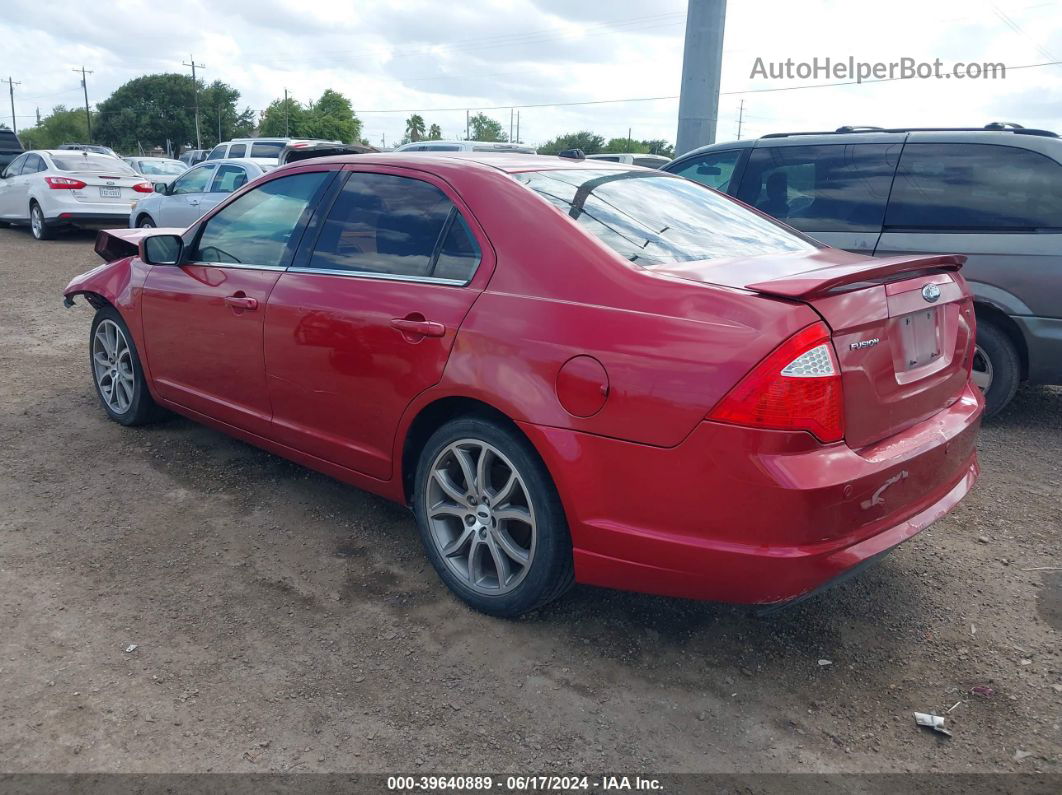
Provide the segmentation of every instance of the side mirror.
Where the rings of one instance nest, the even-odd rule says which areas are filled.
[[[721,175],[721,170],[718,166],[714,166],[705,164],[701,164],[696,168],[696,173],[703,175]]]
[[[154,183],[153,186],[154,192],[159,193],[164,195],[168,195],[169,191],[169,184],[160,182],[158,183]]]
[[[141,239],[139,246],[139,255],[141,260],[150,265],[177,265],[180,261],[183,249],[183,239],[178,235],[160,234],[156,235],[150,235]]]

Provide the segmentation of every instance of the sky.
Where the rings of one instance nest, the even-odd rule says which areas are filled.
[[[82,106],[79,67],[88,68],[89,103],[101,101],[122,83],[143,73],[190,72],[182,63],[195,57],[204,80],[222,79],[242,92],[241,105],[260,110],[287,91],[305,103],[330,87],[350,97],[371,143],[393,145],[402,134],[406,117],[415,110],[449,138],[464,137],[465,108],[483,108],[509,131],[511,107],[520,106],[520,139],[537,145],[564,132],[589,129],[607,137],[675,140],[686,11],[685,0],[463,0],[455,3],[421,0],[184,0],[177,2],[50,0],[45,11],[34,0],[6,0],[0,30],[5,52],[0,73],[13,78],[17,127],[31,126],[38,106],[44,115],[55,105]],[[737,138],[739,109],[744,100],[741,138],[773,132],[835,128],[844,124],[888,126],[978,126],[1000,120],[1062,131],[1062,64],[1014,69],[1062,59],[1062,2],[1039,0],[893,0],[888,4],[861,0],[730,0],[727,9],[717,141]],[[1010,67],[1004,80],[909,80],[811,88],[832,79],[774,80],[751,76],[755,61],[807,61],[815,57],[890,62],[905,57],[946,62],[1002,62]],[[0,117],[10,124],[8,103],[0,101]]]

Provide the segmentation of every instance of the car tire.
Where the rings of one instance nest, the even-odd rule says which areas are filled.
[[[41,241],[46,241],[54,238],[54,230],[47,225],[43,212],[40,206],[35,200],[30,203],[30,225],[31,233],[36,240]]]
[[[414,484],[414,511],[420,534],[430,562],[449,589],[474,609],[493,616],[513,618],[551,602],[568,590],[574,581],[572,546],[562,505],[550,475],[531,444],[514,429],[486,418],[471,416],[453,420],[440,427],[426,442],[419,458]]]
[[[972,378],[984,393],[986,417],[992,417],[1000,411],[1012,400],[1020,383],[1021,371],[1019,354],[1009,336],[997,326],[989,322],[978,323]]]
[[[137,219],[136,228],[156,228],[157,226],[152,218],[147,215],[142,215]]]
[[[98,309],[92,322],[89,339],[89,357],[90,371],[97,395],[109,418],[122,425],[131,426],[146,424],[161,418],[165,413],[154,401],[147,387],[141,363],[133,338],[119,312],[113,306],[107,305]]]

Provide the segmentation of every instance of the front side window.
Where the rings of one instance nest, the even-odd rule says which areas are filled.
[[[797,228],[807,232],[880,231],[900,148],[900,144],[834,144],[805,146],[780,146],[754,149],[750,157],[737,192],[739,198],[760,210]]]
[[[672,173],[682,176],[722,192],[728,192],[733,174],[740,155],[740,150],[707,153],[687,161],[675,170],[667,169]]]
[[[239,144],[231,144],[228,153],[228,157],[233,158],[241,158],[245,156],[246,150],[246,144],[241,143]]]
[[[215,166],[200,166],[187,172],[172,183],[171,195],[179,195],[205,192],[211,176],[214,171]]]
[[[223,164],[218,167],[210,189],[210,193],[230,193],[243,186],[248,180],[248,176],[244,168],[237,166],[227,164]]]
[[[21,155],[8,164],[3,174],[4,178],[14,177],[20,175],[23,168],[28,158],[28,155]]]
[[[210,160],[221,159],[225,157],[226,148],[226,144],[220,144],[213,148],[205,159]]]
[[[59,155],[55,154],[51,155],[52,162],[58,170],[73,172],[81,172],[102,173],[114,175],[136,175],[134,169],[126,163],[114,157],[86,152],[75,151]]]
[[[447,278],[468,281],[479,262],[479,250],[466,225],[448,198],[436,187],[420,180],[384,174],[352,173],[327,216],[309,264],[310,268],[417,277]]]
[[[1024,231],[1062,229],[1062,165],[1045,155],[1016,147],[987,144],[947,144],[915,143],[906,145],[902,154],[885,223],[889,228]]]
[[[287,264],[292,234],[332,174],[326,170],[292,175],[272,180],[251,190],[223,208],[207,221],[191,254],[191,259],[196,262],[241,264],[263,267],[281,267]]]
[[[564,170],[519,173],[513,176],[560,210],[627,260],[644,267],[689,261],[778,253],[816,251],[817,246],[780,225],[749,211],[733,200],[687,180],[648,171]]]

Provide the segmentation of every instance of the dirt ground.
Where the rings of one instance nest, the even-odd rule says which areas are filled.
[[[179,418],[138,430],[108,422],[90,387],[86,351],[90,308],[63,309],[60,291],[71,276],[97,264],[88,233],[37,244],[25,230],[1,229],[0,242],[0,771],[352,771],[364,772],[997,771],[1062,771],[1062,389],[1028,388],[981,435],[982,481],[960,508],[864,575],[770,620],[755,618],[742,609],[582,588],[520,622],[499,621],[473,613],[450,597],[425,561],[408,511]],[[951,740],[915,727],[914,711],[946,713]]]

